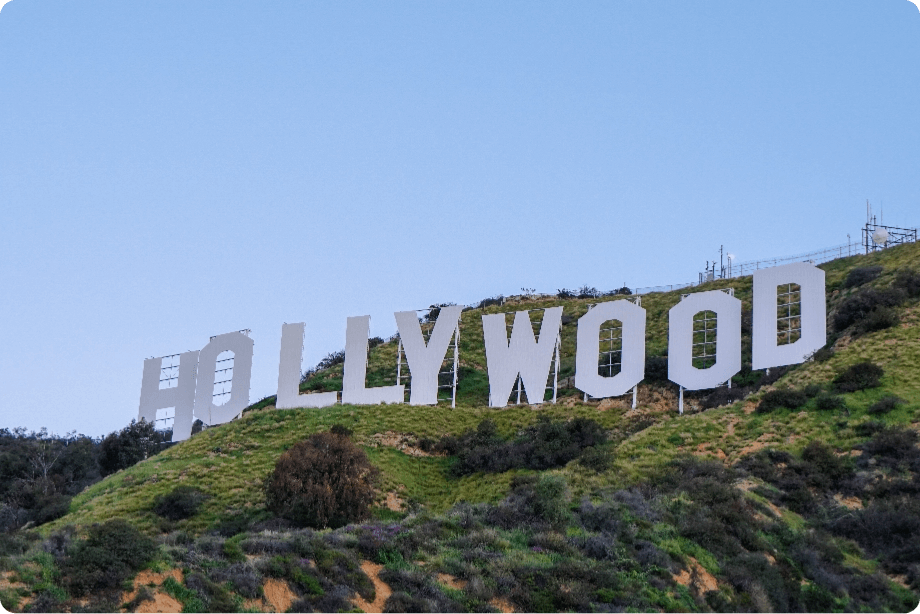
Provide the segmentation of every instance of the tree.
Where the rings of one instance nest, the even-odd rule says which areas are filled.
[[[154,424],[141,419],[140,423],[132,420],[130,424],[120,431],[111,433],[100,444],[99,466],[104,476],[131,466],[157,453],[164,438],[163,434],[156,430]]]
[[[271,511],[300,525],[318,528],[339,527],[368,515],[368,506],[374,501],[374,482],[379,472],[369,461],[366,454],[345,435],[328,432],[314,434],[295,445],[280,457],[272,474],[268,476],[265,487],[267,507]]]

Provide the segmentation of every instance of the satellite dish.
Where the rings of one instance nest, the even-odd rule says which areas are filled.
[[[878,245],[884,244],[888,241],[889,235],[888,231],[883,228],[878,228],[872,233],[871,237],[874,243]]]

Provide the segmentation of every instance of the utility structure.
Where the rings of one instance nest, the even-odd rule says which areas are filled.
[[[884,225],[883,209],[881,213],[881,223],[873,211],[871,205],[867,199],[867,221],[862,230],[862,242],[866,254],[900,244],[916,242],[918,238],[918,230]]]
[[[732,277],[731,270],[732,261],[734,257],[732,254],[726,254],[724,250],[724,245],[720,245],[718,267],[716,261],[706,261],[705,271],[699,273],[699,283],[701,284],[707,281],[712,281],[716,279],[723,279]],[[726,258],[729,264],[726,267]]]

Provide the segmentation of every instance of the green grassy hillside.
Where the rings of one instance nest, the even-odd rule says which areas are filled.
[[[266,595],[269,577],[287,583],[296,608],[339,608],[375,594],[367,577],[395,591],[385,606],[391,609],[534,610],[867,610],[910,611],[920,600],[920,511],[920,463],[916,443],[920,411],[920,303],[907,292],[885,314],[893,320],[869,332],[861,322],[836,331],[834,318],[854,295],[896,287],[906,271],[920,270],[920,243],[822,264],[827,276],[830,343],[817,359],[785,370],[766,386],[763,374],[750,371],[750,331],[743,336],[743,370],[732,382],[750,395],[718,407],[709,392],[687,394],[685,415],[678,415],[675,385],[650,379],[639,386],[639,407],[631,409],[628,398],[586,402],[575,388],[563,387],[557,403],[489,408],[481,314],[563,305],[561,380],[573,375],[576,321],[596,299],[510,297],[504,304],[463,311],[460,341],[460,376],[457,407],[365,406],[338,405],[322,409],[276,410],[270,398],[254,405],[236,421],[210,429],[91,486],[72,500],[70,513],[31,532],[24,552],[3,557],[6,586],[0,585],[0,598],[7,607],[52,606],[75,610],[87,605],[69,593],[57,559],[47,553],[49,539],[113,519],[125,519],[161,544],[152,570],[182,569],[187,581],[159,585],[189,611],[218,608],[222,598],[254,610],[274,607]],[[265,507],[263,482],[282,452],[304,437],[337,425],[347,426],[381,472],[375,522],[307,535],[292,529],[270,536],[285,547],[257,546],[273,516]],[[455,477],[449,469],[455,458],[423,452],[424,440],[463,434],[488,418],[506,438],[543,418],[566,420],[576,417],[595,419],[609,435],[603,451],[612,461],[605,467],[576,461],[542,472],[523,468]],[[641,296],[647,315],[647,355],[654,358],[667,352],[667,311],[680,300],[680,291]],[[199,512],[188,520],[168,521],[153,513],[154,499],[181,485],[197,487],[209,495]],[[878,386],[852,392],[835,392],[833,380],[850,366],[868,360],[884,370]],[[369,357],[368,386],[393,384],[396,376],[396,341],[374,346]],[[236,565],[250,566],[262,585],[251,603],[235,579],[188,585],[189,574],[210,578]],[[324,589],[322,597],[276,561],[278,552],[298,552]],[[758,403],[771,389],[806,392],[802,405],[757,412]],[[336,574],[322,566],[328,556],[339,557],[359,580],[340,582],[345,601],[328,603]],[[302,390],[340,390],[341,364],[312,374],[302,385]],[[751,308],[751,277],[711,282],[692,291],[732,287],[747,313]],[[563,504],[555,517],[520,511],[523,500],[545,497]],[[855,268],[883,267],[877,278],[846,289],[845,280]],[[902,400],[885,413],[872,406],[891,394]],[[899,538],[871,537],[874,525]],[[378,572],[358,571],[363,561],[382,566]],[[383,526],[393,533],[385,540],[370,537]],[[242,559],[228,543],[249,544]],[[108,600],[95,607],[139,607]]]

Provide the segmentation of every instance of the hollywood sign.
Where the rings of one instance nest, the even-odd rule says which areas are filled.
[[[254,341],[240,331],[213,337],[201,350],[180,354],[175,387],[160,388],[162,357],[145,361],[138,418],[154,422],[158,409],[174,408],[173,442],[189,438],[195,417],[210,425],[225,423],[237,417],[248,404]],[[762,369],[800,363],[826,344],[825,272],[807,262],[757,270],[753,275],[752,369]],[[727,381],[741,370],[741,301],[719,290],[689,294],[669,311],[668,378],[685,390],[711,389]],[[596,399],[624,395],[644,378],[646,311],[627,299],[597,304],[577,321],[575,387]],[[504,313],[481,315],[492,408],[505,406],[519,377],[528,399],[542,399],[552,362],[559,343],[563,307],[545,308],[539,334],[536,338],[527,311],[516,311],[509,340]],[[462,306],[441,307],[427,343],[415,311],[396,312],[394,316],[411,375],[410,405],[432,405],[437,404],[438,374],[452,338],[458,333]],[[370,316],[347,317],[345,357],[341,402],[345,404],[404,403],[405,385],[365,387]],[[339,402],[339,392],[303,393],[299,390],[305,323],[282,325],[276,408],[283,409],[325,407]],[[796,283],[800,289],[800,339],[781,345],[778,338],[778,287]],[[716,362],[705,369],[693,366],[693,317],[704,310],[716,313]],[[603,323],[612,320],[621,322],[621,370],[613,376],[601,376],[598,370],[599,332]],[[231,351],[234,357],[229,399],[220,405],[213,402],[218,356]]]

